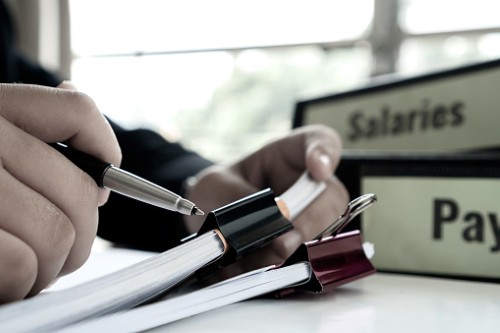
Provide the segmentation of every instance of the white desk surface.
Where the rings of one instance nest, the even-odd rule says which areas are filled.
[[[371,276],[344,286],[324,295],[307,295],[303,294],[279,300],[263,299],[250,300],[220,308],[157,328],[149,332],[212,332],[216,333],[231,332],[382,332],[417,332],[421,333],[438,332],[500,332],[500,284],[482,283],[391,274],[377,273]],[[80,270],[60,280],[52,289],[57,289],[76,284],[128,265],[146,257],[151,254],[136,251],[111,249],[103,252],[94,252],[86,265]]]

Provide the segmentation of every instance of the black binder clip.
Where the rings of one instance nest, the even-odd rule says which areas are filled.
[[[229,245],[229,249],[226,253],[217,263],[223,266],[231,263],[243,256],[269,243],[269,242],[293,228],[292,224],[281,212],[276,202],[274,192],[270,189],[266,189],[261,191],[210,212],[197,234],[202,234],[208,231],[218,229]]]

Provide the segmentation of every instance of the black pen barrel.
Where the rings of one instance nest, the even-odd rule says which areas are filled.
[[[104,162],[90,155],[80,151],[74,149],[68,146],[61,143],[51,143],[50,145],[62,154],[77,166],[92,177],[99,187],[103,187],[103,178],[106,172],[106,170],[112,166],[112,164]]]

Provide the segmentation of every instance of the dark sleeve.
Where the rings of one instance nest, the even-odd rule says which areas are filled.
[[[145,250],[162,251],[178,244],[180,239],[188,235],[183,223],[183,218],[181,214],[158,208],[111,192],[109,200],[99,211],[100,216],[98,231],[99,236],[115,243]],[[138,175],[157,184],[182,195],[182,184],[186,178],[193,175],[213,163],[175,143],[169,142],[155,132],[146,129],[126,130],[112,123],[114,129],[121,147],[123,156],[121,168]]]
[[[54,87],[60,84],[63,80],[54,74],[46,70],[39,65],[32,62],[19,53],[15,52],[14,56],[12,59],[13,64],[11,68],[15,72],[10,74],[13,76],[12,82],[19,83],[34,83],[39,85],[50,86]]]

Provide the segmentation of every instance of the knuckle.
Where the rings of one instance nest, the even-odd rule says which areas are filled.
[[[81,171],[82,177],[77,178],[80,180],[78,184],[75,184],[76,193],[74,193],[74,199],[71,203],[71,208],[74,213],[79,212],[78,216],[79,215],[83,215],[87,217],[82,219],[83,220],[88,219],[89,216],[93,216],[94,212],[99,205],[99,201],[101,190],[91,178],[85,172]],[[85,223],[89,223],[89,221],[85,221]]]
[[[95,185],[91,186],[83,186],[79,196],[79,202],[75,208],[75,213],[69,223],[71,235],[69,239],[71,244],[64,244],[71,246],[68,250],[70,252],[62,269],[61,274],[66,274],[71,272],[82,266],[88,258],[97,231],[98,219],[98,191]]]
[[[62,214],[55,224],[54,236],[54,243],[57,247],[61,253],[68,252],[70,251],[74,243],[76,238],[76,234],[74,226],[68,218]]]
[[[8,241],[8,249],[3,249],[9,253],[9,255],[2,255],[0,262],[0,270],[3,274],[0,278],[0,303],[8,302],[24,298],[28,293],[36,280],[38,268],[38,263],[36,254],[27,244],[17,239]]]
[[[86,116],[92,116],[100,113],[94,101],[91,97],[84,93],[79,91],[67,90],[57,89],[58,94],[62,94],[62,97],[68,107],[68,109],[72,110],[77,113]]]
[[[90,254],[90,251],[91,247],[88,248],[88,249],[84,251],[79,251],[78,255],[70,256],[68,259],[65,263],[60,272],[60,276],[68,274],[75,271],[76,270],[82,266],[87,260]]]
[[[85,208],[89,209],[97,207],[99,194],[100,189],[92,179],[88,176],[89,177],[82,178],[83,182],[80,187],[81,187],[79,201],[76,206],[81,206],[83,203]],[[83,172],[82,170],[82,174],[87,175]]]
[[[76,236],[75,230],[68,216],[63,213],[59,208],[52,204],[49,204],[43,212],[41,212],[42,222],[48,230],[44,231],[45,238],[43,242],[46,248],[44,252],[47,257],[46,260],[53,261],[58,259],[63,254],[67,254],[70,250],[74,243]]]

